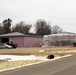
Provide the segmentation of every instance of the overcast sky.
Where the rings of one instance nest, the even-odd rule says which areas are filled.
[[[64,31],[75,32],[76,34],[76,0],[0,0],[0,21],[1,23],[4,19],[11,18],[13,20],[13,24],[16,23],[20,22],[21,21],[25,21],[27,23],[34,24],[37,20],[38,19],[45,19],[46,21],[50,21],[52,26],[54,25],[58,25],[62,28],[63,28]]]

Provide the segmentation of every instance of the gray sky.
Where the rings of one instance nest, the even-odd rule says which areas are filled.
[[[75,32],[76,34],[76,0],[0,0],[0,21],[1,23],[4,19],[11,18],[13,21],[13,23],[17,23],[21,21],[25,21],[27,23],[34,24],[37,20],[38,19],[45,19],[46,21],[50,21],[53,27],[53,25],[58,25],[63,28],[64,31]]]

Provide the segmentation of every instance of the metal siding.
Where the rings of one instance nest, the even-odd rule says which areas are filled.
[[[35,37],[24,37],[25,41],[25,47],[36,47],[40,46],[43,42],[43,38]]]
[[[76,34],[53,34],[51,35],[46,35],[43,37],[44,43],[43,45],[45,46],[49,46],[47,42],[48,41],[49,41],[52,43],[49,45],[51,46],[55,46],[59,41],[61,45],[62,44],[63,44],[64,41],[65,43],[69,41],[70,41],[70,45],[71,44],[74,42],[76,42]],[[50,39],[46,39],[48,38],[51,37],[51,40],[51,41],[50,40]],[[67,45],[67,44],[66,43],[66,45]]]
[[[36,47],[40,46],[43,42],[43,38],[37,37],[9,37],[9,42],[13,41],[13,43],[18,44],[19,48],[20,46],[25,47]]]
[[[9,42],[13,41],[14,44],[18,44],[19,47],[24,46],[24,37],[9,37]]]

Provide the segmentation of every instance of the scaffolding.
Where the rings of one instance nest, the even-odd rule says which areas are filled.
[[[75,41],[76,43],[76,34],[52,34],[50,35],[44,35],[43,40],[43,46],[63,46],[72,45]]]

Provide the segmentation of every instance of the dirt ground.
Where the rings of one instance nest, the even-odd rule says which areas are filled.
[[[11,67],[12,68],[16,68],[20,66],[26,66],[26,65],[38,62],[42,62],[42,60],[41,59],[47,58],[47,55],[54,55],[56,59],[57,56],[58,57],[62,57],[67,55],[68,54],[73,54],[71,55],[76,54],[76,47],[33,47],[31,48],[23,48],[9,49],[0,49],[0,55],[4,55],[2,54],[8,55],[6,54],[12,55],[10,54],[15,55],[21,55],[19,56],[28,55],[35,55],[39,57],[39,60],[34,60],[26,61],[28,60],[23,61],[25,60],[17,61],[13,61],[9,62],[4,60],[2,61],[0,61],[0,72],[5,71],[8,69],[9,71]],[[8,57],[7,59],[9,59]],[[43,58],[43,57],[44,57],[45,58]],[[43,61],[44,61],[45,60],[43,60]]]
[[[9,49],[0,49],[0,54],[8,54],[21,55],[30,55],[31,54],[44,56],[42,55],[48,55],[53,54],[58,55],[71,54],[76,54],[76,47],[33,47],[29,48],[23,48]]]

